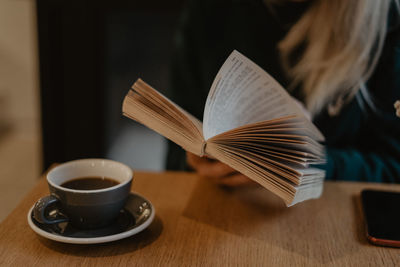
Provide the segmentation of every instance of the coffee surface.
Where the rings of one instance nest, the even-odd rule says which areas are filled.
[[[78,177],[80,178],[75,178],[68,181],[64,182],[61,186],[66,188],[78,190],[91,190],[102,189],[114,186],[119,184],[119,182],[113,179],[106,177]]]

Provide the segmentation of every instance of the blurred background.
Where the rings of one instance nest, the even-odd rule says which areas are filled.
[[[103,157],[122,161],[137,170],[163,171],[166,152],[166,141],[159,135],[120,115],[123,98],[135,80],[140,77],[163,93],[168,93],[169,68],[174,36],[183,0],[162,1],[158,0],[138,1],[40,0],[0,0],[0,203],[0,222],[12,210],[37,181],[41,174],[52,164],[85,157]]]

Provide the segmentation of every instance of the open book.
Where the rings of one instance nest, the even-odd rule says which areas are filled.
[[[204,111],[203,123],[164,96],[140,79],[136,81],[126,96],[123,103],[123,114],[145,125],[179,145],[185,150],[200,156],[206,155],[219,160],[235,169],[263,186],[283,199],[287,206],[312,198],[318,198],[322,192],[325,171],[312,167],[312,165],[324,163],[324,154],[323,147],[319,142],[323,141],[324,137],[311,121],[306,117],[302,109],[282,87],[273,78],[257,65],[237,51],[233,51],[221,68],[216,76],[209,92]]]

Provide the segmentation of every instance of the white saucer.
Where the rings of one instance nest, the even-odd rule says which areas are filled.
[[[136,193],[131,193],[126,204],[115,222],[110,225],[103,228],[92,230],[86,230],[78,229],[67,223],[62,223],[54,225],[41,224],[34,219],[32,214],[33,206],[29,211],[27,217],[29,225],[36,233],[46,238],[59,242],[77,244],[89,244],[102,243],[114,241],[129,237],[140,232],[149,226],[153,220],[155,215],[155,210],[151,202]]]

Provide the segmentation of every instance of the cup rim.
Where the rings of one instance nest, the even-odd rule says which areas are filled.
[[[47,173],[46,178],[47,182],[53,187],[63,191],[75,193],[98,193],[105,192],[119,188],[124,186],[131,182],[133,179],[133,172],[131,168],[127,165],[121,162],[113,160],[100,158],[84,158],[86,159],[81,159],[73,160],[62,163],[59,165],[53,168]],[[115,163],[127,169],[129,173],[130,178],[125,181],[113,186],[101,189],[89,190],[84,190],[72,189],[64,187],[53,182],[50,178],[50,174],[66,164],[71,164],[79,162],[84,162],[86,161],[103,161]]]

